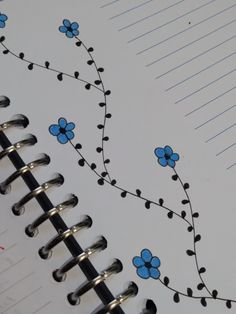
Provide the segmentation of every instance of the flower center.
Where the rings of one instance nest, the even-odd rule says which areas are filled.
[[[164,155],[166,156],[164,156],[166,160],[169,160],[170,159],[170,155],[166,154]]]
[[[61,134],[65,134],[66,132],[65,128],[60,127],[60,132]]]
[[[152,266],[150,262],[149,262],[145,262],[145,268],[146,266],[149,270]]]
[[[70,27],[67,28],[69,32],[72,32],[74,30]]]

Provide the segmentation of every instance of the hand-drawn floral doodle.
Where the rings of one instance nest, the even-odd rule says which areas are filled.
[[[206,283],[203,276],[207,269],[200,265],[198,258],[197,245],[201,240],[201,235],[197,233],[195,221],[199,217],[199,213],[194,211],[188,191],[190,187],[189,183],[182,181],[176,169],[176,162],[180,160],[180,156],[167,144],[164,148],[158,147],[153,150],[158,163],[163,167],[169,168],[168,171],[171,171],[171,179],[181,185],[184,195],[182,203],[187,209],[182,211],[180,214],[165,205],[165,201],[162,197],[157,201],[151,200],[143,196],[143,192],[138,188],[133,191],[129,191],[118,184],[116,179],[112,178],[107,166],[111,161],[105,157],[105,142],[109,141],[109,137],[105,135],[106,129],[106,123],[112,116],[108,109],[107,97],[110,95],[111,91],[105,89],[104,83],[101,74],[105,69],[98,66],[92,54],[94,50],[93,46],[88,48],[79,37],[79,23],[64,19],[58,30],[68,38],[75,41],[75,46],[83,48],[89,59],[87,62],[88,66],[93,66],[98,78],[93,82],[85,81],[76,70],[73,74],[65,73],[51,67],[49,60],[41,64],[26,59],[23,51],[17,54],[9,49],[5,44],[6,38],[3,36],[0,37],[0,43],[3,48],[3,55],[9,54],[27,64],[30,71],[37,67],[56,73],[56,77],[59,81],[63,81],[64,77],[75,79],[81,83],[87,90],[94,88],[100,92],[103,99],[99,103],[99,107],[104,110],[104,119],[97,127],[101,132],[101,144],[95,149],[102,157],[104,171],[100,172],[97,168],[96,163],[89,161],[82,153],[82,143],[73,143],[75,124],[67,121],[63,116],[58,119],[58,124],[53,124],[49,126],[49,131],[51,135],[55,136],[60,144],[69,144],[80,158],[78,164],[81,166],[88,166],[97,178],[98,185],[110,184],[119,192],[121,197],[125,198],[129,196],[137,198],[144,203],[145,209],[150,209],[155,206],[167,212],[168,219],[175,217],[182,221],[187,226],[187,230],[192,237],[193,241],[192,247],[186,250],[186,254],[191,258],[195,264],[199,280],[196,284],[196,289],[187,287],[185,292],[173,287],[169,277],[162,275],[159,269],[161,265],[159,257],[153,256],[150,250],[146,248],[141,250],[140,256],[135,256],[132,261],[133,265],[140,280],[145,279],[156,279],[173,294],[173,301],[177,303],[180,302],[180,297],[186,297],[193,300],[199,300],[203,307],[207,306],[209,301],[213,301],[224,302],[227,308],[232,308],[232,304],[236,302],[236,300],[220,297],[216,289],[210,289]],[[0,14],[0,28],[4,28],[8,17],[4,14]],[[148,300],[147,304],[156,314],[156,307],[152,300]],[[191,219],[187,219],[187,210],[190,215]],[[196,290],[201,291],[201,295],[196,294]]]

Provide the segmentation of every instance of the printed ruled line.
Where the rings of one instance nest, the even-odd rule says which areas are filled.
[[[235,4],[231,6],[203,20],[175,34],[147,48],[142,50],[135,55],[139,55],[154,48],[163,43],[167,42],[167,41],[176,37],[194,28],[207,21],[208,21],[213,18],[236,6],[236,4]]]
[[[13,284],[7,288],[0,292],[0,296],[1,295],[17,285],[18,284],[30,277],[35,273],[33,272],[32,272],[29,274],[17,281]]]
[[[165,11],[187,0],[181,0],[171,5],[156,12],[150,15],[140,19],[119,29],[118,30],[118,31],[122,31],[128,29],[128,28],[133,26],[150,18],[164,12]]]
[[[196,127],[195,126],[195,130],[196,130],[215,120],[217,118],[221,116],[225,113],[236,107],[236,105],[231,106],[230,108],[228,108],[222,112],[216,115],[208,120],[201,124]]]
[[[236,142],[234,143],[223,150],[216,154],[217,157],[223,153],[230,149],[236,145]]]
[[[155,0],[147,0],[149,1],[145,1],[145,2],[138,5],[122,12],[114,16],[110,17],[110,20],[112,20],[123,15],[136,9],[142,7],[147,4],[154,1]]]
[[[199,10],[204,7],[216,1],[217,0],[212,0],[207,3],[189,11],[184,14],[181,15],[159,26],[151,30],[136,37],[128,41],[128,43],[131,43],[152,33],[174,22],[175,22],[180,19],[198,10]]]
[[[158,59],[153,61],[150,63],[146,65],[148,67],[154,64],[159,62],[160,61],[165,59],[170,56],[171,56],[184,49],[191,46],[192,45],[201,40],[206,38],[211,35],[217,32],[234,23],[235,23],[236,19],[234,19],[227,23],[208,33],[189,43],[177,49]]]
[[[208,143],[219,136],[220,135],[224,133],[229,130],[235,126],[236,126],[236,123],[233,123],[233,124],[220,132],[214,136],[205,141],[205,143]]]
[[[31,313],[34,314],[38,313],[52,303],[52,301],[49,301],[43,305],[39,308],[33,312]]]
[[[5,250],[0,253],[1,254],[3,254],[12,249],[18,245],[18,243],[15,243],[10,246],[4,249]]]
[[[101,6],[100,7],[100,8],[104,8],[116,3],[117,2],[120,0],[115,0],[113,1],[112,1],[108,3]]]
[[[6,268],[0,272],[0,274],[1,274],[9,270],[14,267],[20,263],[24,260],[25,260],[25,257],[22,258],[18,261]]]
[[[37,292],[43,288],[41,287],[40,287],[36,289],[29,294],[22,298],[21,299],[10,306],[5,310],[0,313],[3,314],[7,312],[11,309],[15,307],[15,306],[19,304],[25,300],[30,297]]]
[[[224,78],[228,76],[236,71],[236,69],[234,69],[230,71],[221,76],[205,85],[197,90],[176,101],[175,104],[181,103],[182,102],[192,96],[198,93],[208,87]]]
[[[233,36],[214,46],[201,53],[196,56],[195,56],[179,65],[175,67],[164,73],[163,73],[155,78],[156,79],[157,79],[161,78],[170,73],[176,70],[189,63],[206,54],[221,46],[227,42],[228,42],[236,38],[236,35],[233,35]]]
[[[0,233],[0,237],[6,233],[7,233],[8,229],[6,229]]]
[[[188,77],[180,82],[179,82],[165,90],[167,92],[189,80],[193,78],[207,70],[222,62],[231,57],[235,55],[236,53],[236,52],[234,52],[217,61],[210,65],[198,72]]]
[[[236,166],[236,163],[233,163],[233,164],[226,168],[228,170],[235,166]]]
[[[217,100],[227,94],[232,91],[236,88],[236,86],[234,86],[234,87],[228,90],[214,98],[209,101],[198,107],[192,111],[185,115],[185,117],[187,117],[192,114],[201,109],[205,107],[216,100]]]

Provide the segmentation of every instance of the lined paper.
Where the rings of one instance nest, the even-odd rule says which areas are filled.
[[[134,1],[116,1],[109,7],[103,7],[109,20],[123,37],[125,42],[148,70],[158,86],[161,86],[190,123],[199,136],[206,145],[211,145],[213,157],[220,159],[223,166],[226,170],[236,171],[235,116],[235,106],[234,99],[236,86],[233,84],[235,76],[235,51],[236,0],[230,0],[222,1],[218,0],[162,1],[140,1],[134,6]]]

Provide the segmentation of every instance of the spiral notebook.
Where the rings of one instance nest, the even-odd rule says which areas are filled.
[[[90,313],[169,314],[234,313],[236,305],[235,246],[236,233],[235,229],[234,182],[236,169],[234,96],[235,26],[236,0],[202,0],[114,0],[82,1],[78,0],[22,1],[4,0],[0,2],[0,68],[1,72],[0,105],[0,152],[1,170],[0,181],[1,203],[0,226],[0,314]]]

